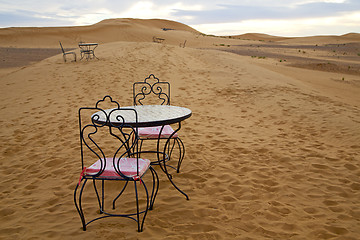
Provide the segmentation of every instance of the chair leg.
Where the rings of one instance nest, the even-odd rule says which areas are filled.
[[[101,205],[102,207],[100,211],[100,214],[103,213],[103,212],[105,208],[104,209],[105,195],[105,188],[104,190],[105,184],[104,186],[105,182],[106,181],[102,180],[102,204]]]
[[[137,185],[135,180],[134,182],[135,194],[136,200],[136,204],[137,216],[138,232],[140,232],[143,230],[140,227],[139,214],[140,216],[139,211],[139,203],[138,198]]]
[[[149,210],[152,210],[154,205],[155,199],[157,195],[159,187],[159,179],[157,174],[155,170],[155,169],[150,166],[150,170],[152,174],[153,179],[153,183],[152,192],[150,200],[150,205]]]
[[[147,188],[144,182],[141,179],[141,183],[143,186],[146,194],[146,198],[147,202],[146,207],[143,213],[142,221],[140,223],[140,212],[139,203],[138,194],[137,185],[137,181],[134,181],[135,194],[136,200],[137,218],[138,228],[138,232],[142,232],[143,231],[143,227],[145,220],[149,207],[149,196]]]
[[[143,139],[139,139],[140,143],[139,150],[139,159],[141,157],[142,147],[144,139],[143,141]]]
[[[145,220],[150,205],[149,192],[144,181],[141,178],[140,186],[141,184],[144,188],[146,196],[146,205],[145,210],[140,213],[142,213],[145,215],[142,218],[141,225],[140,223],[139,215],[140,217],[139,203],[136,184],[137,181],[134,181],[135,185],[136,201],[138,217],[138,231],[141,232],[143,231]]]
[[[115,203],[117,200],[122,194],[125,190],[125,188],[126,188],[129,181],[126,181],[126,182],[123,188],[118,195],[113,201],[113,209],[115,209]]]
[[[87,179],[85,179],[85,180],[81,187],[79,195],[79,204],[77,201],[77,197],[76,199],[77,192],[79,185],[78,183],[74,191],[74,203],[77,210],[81,219],[82,224],[83,228],[83,231],[86,231],[86,226],[85,217],[82,208],[81,199],[82,201],[82,195],[85,185],[87,181]]]
[[[93,181],[94,190],[96,194],[99,206],[99,211],[100,215],[102,213],[104,208],[103,204],[103,200],[101,202],[100,197],[96,186],[96,182],[94,178]],[[103,194],[104,190],[104,186],[102,186],[102,199],[103,199],[104,193]]]

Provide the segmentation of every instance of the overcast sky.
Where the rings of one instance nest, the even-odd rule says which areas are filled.
[[[94,24],[104,19],[115,18],[157,18],[177,21],[188,25],[206,34],[223,35],[234,35],[248,33],[263,33],[280,36],[340,35],[351,32],[360,33],[360,0],[141,0],[60,0],[0,0],[0,27],[23,27],[32,26],[36,27],[51,26],[74,26]]]

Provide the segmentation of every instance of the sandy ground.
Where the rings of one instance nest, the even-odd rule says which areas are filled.
[[[254,58],[264,59],[269,58],[275,59],[279,62],[285,62],[290,66],[332,72],[339,72],[347,74],[360,75],[360,63],[359,58],[360,42],[337,44],[327,44],[323,45],[313,44],[304,44],[300,45],[283,42],[269,42],[264,44],[246,44],[230,46],[232,45],[226,45],[219,48],[221,50],[234,53],[245,56],[250,56]]]
[[[360,40],[356,35],[343,37],[284,39],[275,42],[223,38],[204,36],[177,23],[159,20],[145,21],[126,19],[90,26],[85,30],[79,26],[70,29],[78,35],[47,29],[32,29],[31,39],[37,39],[32,46],[28,46],[29,41],[15,42],[11,30],[17,34],[31,29],[0,29],[0,34],[8,36],[9,42],[1,38],[0,47],[37,48],[45,41],[44,48],[56,48],[59,39],[64,38],[65,47],[74,48],[79,38],[102,43],[95,51],[100,60],[70,62],[64,63],[60,54],[42,60],[34,59],[22,63],[22,56],[15,66],[2,67],[0,71],[1,91],[1,144],[0,238],[5,239],[182,239],[360,239],[360,203],[360,78],[357,70],[347,72],[344,68],[331,72],[325,68],[320,71],[288,66],[305,58],[318,59],[326,62],[331,58],[337,66],[353,63],[355,69],[359,58],[356,47]],[[189,202],[173,188],[157,168],[161,181],[155,209],[148,214],[143,233],[136,232],[136,222],[121,218],[106,219],[90,224],[86,232],[81,231],[81,223],[73,203],[73,192],[81,170],[77,110],[83,106],[93,106],[97,100],[108,94],[125,106],[132,103],[132,83],[143,79],[151,73],[172,85],[171,105],[189,107],[193,112],[193,116],[183,122],[181,137],[187,147],[181,173],[174,175],[174,180],[190,197]],[[240,45],[245,45],[251,50],[254,43],[264,46],[259,54],[242,55],[217,50],[223,48],[240,51]],[[90,196],[94,191],[89,187],[86,193],[86,217],[96,216],[96,201]],[[347,54],[334,58],[325,46],[330,44],[345,44]],[[151,42],[153,35],[166,38],[163,44]],[[107,31],[113,32],[119,29],[119,39],[114,40],[114,34],[107,36]],[[314,51],[298,45],[324,46]],[[117,184],[108,184],[106,190],[115,192]],[[176,29],[181,26],[182,30],[163,31],[161,27]],[[185,49],[178,46],[185,38],[187,42]],[[289,60],[282,62],[274,52]],[[295,47],[279,47],[287,44]],[[28,33],[22,33],[25,40]]]

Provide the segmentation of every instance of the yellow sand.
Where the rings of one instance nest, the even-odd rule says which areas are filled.
[[[181,24],[159,20],[148,21],[125,19],[85,27],[73,27],[68,35],[53,29],[0,29],[1,36],[13,36],[6,41],[0,37],[0,47],[58,47],[58,40],[62,40],[67,47],[75,47],[78,40],[101,43],[95,51],[100,60],[63,63],[61,54],[28,66],[4,71],[0,74],[1,130],[0,239],[360,239],[360,76],[292,68],[274,60],[245,57],[220,51],[198,48],[212,48],[216,44],[241,44],[252,40],[229,39],[206,37]],[[122,218],[111,218],[90,224],[86,232],[82,232],[80,220],[73,203],[73,191],[81,171],[77,110],[83,106],[93,106],[96,101],[109,94],[124,106],[132,104],[131,91],[133,82],[142,80],[151,73],[172,85],[171,104],[191,108],[193,116],[184,122],[180,134],[186,146],[186,153],[181,173],[174,175],[174,180],[190,197],[189,202],[173,188],[157,168],[161,179],[160,188],[154,210],[148,213],[143,233],[137,233],[135,222]],[[336,43],[339,39],[329,37],[323,40],[314,37],[317,44]],[[152,36],[165,38],[164,44],[152,43]],[[162,31],[161,27],[176,28],[183,30]],[[185,39],[188,43],[185,48],[178,47]],[[340,41],[348,42],[344,36]]]

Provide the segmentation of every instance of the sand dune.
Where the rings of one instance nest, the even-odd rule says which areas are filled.
[[[239,35],[233,36],[230,37],[234,38],[248,40],[268,41],[279,41],[288,39],[292,39],[291,38],[283,37],[273,36],[265,34],[255,33],[248,33],[246,34]]]
[[[317,36],[305,37],[291,38],[287,40],[283,41],[286,42],[290,43],[317,44],[331,43],[334,44],[342,44],[352,42],[359,42],[360,40],[360,34],[358,33],[350,33],[345,35],[337,36]]]
[[[101,25],[113,25],[112,21],[106,21],[90,27],[67,28],[90,41],[102,42],[96,50],[99,60],[64,63],[60,54],[32,64],[14,69],[0,76],[1,117],[0,124],[1,158],[0,239],[108,239],[112,238],[137,239],[359,239],[360,198],[360,80],[358,75],[321,71],[290,67],[274,59],[254,58],[217,50],[215,44],[250,43],[245,40],[201,36],[189,29],[164,31],[158,27],[181,28],[174,23],[165,26],[160,20],[140,26],[138,20],[127,19],[122,22],[131,25],[123,30],[122,39],[111,42],[111,36],[104,34],[114,27],[102,29]],[[189,202],[169,185],[162,173],[159,193],[154,210],[148,213],[143,233],[137,233],[135,223],[127,219],[107,219],[90,224],[86,232],[81,231],[81,224],[73,203],[73,191],[81,170],[78,138],[77,111],[79,107],[91,105],[108,93],[123,105],[132,105],[131,94],[132,83],[143,79],[151,73],[172,84],[172,104],[191,108],[193,116],[184,122],[180,133],[187,150],[181,173],[174,175],[174,179],[190,197]],[[34,45],[17,41],[17,47],[40,47],[43,42],[54,48],[60,36],[69,46],[79,38],[55,31],[56,38],[50,33],[53,29],[38,29],[40,33],[32,34]],[[155,33],[170,39],[162,44],[154,43],[147,39]],[[191,36],[194,41],[189,43],[189,47],[180,48],[178,42]],[[2,34],[6,31],[18,31],[18,29],[1,29]],[[1,36],[1,47],[7,45]],[[88,214],[94,216],[97,212],[88,210]],[[112,184],[108,189],[116,189]],[[104,39],[97,35],[103,33]]]
[[[153,20],[129,19],[112,19],[108,20],[105,20],[93,25],[76,27],[41,27],[37,28],[33,27],[17,28],[6,28],[0,29],[0,47],[28,47],[32,48],[57,47],[59,46],[59,41],[62,41],[65,46],[72,47],[76,47],[78,42],[82,41],[87,42],[94,42],[103,43],[119,41],[144,42],[151,41],[154,36],[170,39],[174,32],[175,31],[164,31],[172,28],[183,35],[187,33],[199,34],[199,32],[188,26],[174,21],[151,19]]]
[[[273,41],[278,42],[278,41],[296,44],[304,43],[309,44],[316,44],[318,43],[323,44],[328,42],[329,43],[333,43],[333,44],[337,43],[342,44],[340,43],[359,42],[360,40],[360,34],[358,33],[350,33],[339,36],[330,35],[328,36],[320,36],[298,37],[284,37],[274,36],[266,34],[256,33],[248,33],[246,34],[231,36],[231,38],[242,39],[246,40],[269,41]]]

